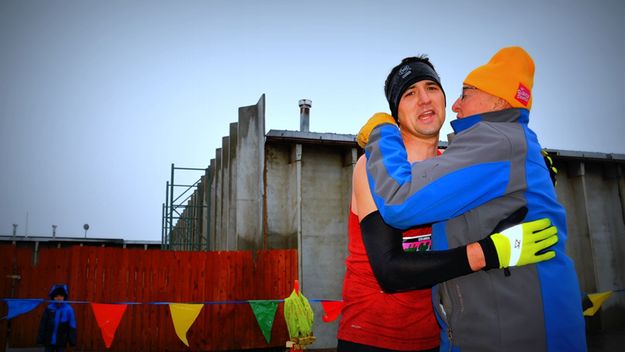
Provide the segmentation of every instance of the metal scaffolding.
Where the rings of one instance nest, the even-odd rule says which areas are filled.
[[[207,250],[209,244],[207,236],[203,236],[202,226],[206,224],[203,220],[206,209],[207,212],[210,205],[205,202],[204,190],[205,180],[208,174],[208,168],[198,168],[176,167],[172,162],[171,167],[171,180],[166,182],[166,187],[165,202],[162,206],[162,249],[185,250]],[[203,172],[202,176],[191,184],[176,184],[176,172]]]

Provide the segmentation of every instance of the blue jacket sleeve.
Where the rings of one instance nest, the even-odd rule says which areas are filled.
[[[511,150],[510,143],[505,137],[488,130],[488,125],[475,126],[472,135],[467,135],[468,131],[456,137],[444,154],[438,157],[410,164],[407,160],[407,155],[399,129],[392,125],[386,124],[374,129],[365,150],[367,158],[367,172],[370,188],[375,202],[384,220],[391,226],[402,229],[418,225],[443,221],[461,214],[490,200],[505,194],[509,182],[510,166],[509,155]]]

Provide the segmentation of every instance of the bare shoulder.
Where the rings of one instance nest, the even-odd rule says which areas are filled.
[[[377,209],[370,192],[366,169],[366,156],[362,155],[358,160],[354,168],[352,188],[352,208],[354,212],[359,218],[361,220],[367,215]]]
[[[364,154],[360,156],[357,161],[354,170],[354,175],[362,173],[366,174],[366,163],[367,159],[365,155]]]
[[[366,172],[366,162],[367,160],[365,155],[362,155],[357,161],[354,167],[353,174],[353,192],[360,192],[360,186],[365,186],[368,190],[368,182]]]

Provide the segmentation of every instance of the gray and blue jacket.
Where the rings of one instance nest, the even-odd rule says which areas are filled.
[[[554,259],[533,265],[510,268],[509,274],[502,270],[482,271],[448,281],[435,287],[433,293],[434,307],[442,327],[441,351],[586,351],[584,319],[582,313],[581,294],[573,262],[565,253],[567,234],[565,209],[559,203],[536,136],[528,127],[529,111],[525,109],[509,109],[501,111],[486,113],[452,121],[455,136],[442,156],[411,164],[407,160],[405,148],[398,128],[390,124],[381,125],[373,130],[365,150],[367,157],[367,172],[373,198],[383,218],[389,225],[402,229],[421,224],[433,223],[433,250],[453,248],[480,240],[490,233],[500,221],[522,206],[527,206],[526,222],[546,217],[557,227],[559,241],[553,248],[557,255]]]

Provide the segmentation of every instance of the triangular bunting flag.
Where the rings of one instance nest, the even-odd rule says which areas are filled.
[[[39,304],[43,302],[43,299],[4,299],[8,306],[8,312],[7,316],[6,316],[1,319],[11,319],[19,315],[27,313],[36,308]]]
[[[175,331],[180,340],[189,348],[188,338],[187,340],[186,334],[188,330],[192,325],[198,316],[204,304],[192,304],[170,303],[169,306],[173,323],[174,325]]]
[[[586,295],[592,304],[592,306],[584,310],[583,315],[586,316],[593,316],[600,308],[603,303],[612,295],[613,291],[605,291],[607,292],[596,293]]]
[[[110,348],[114,338],[116,330],[124,314],[127,307],[127,304],[108,304],[90,303],[99,328],[100,327],[102,336],[104,340],[106,348]]]
[[[258,324],[264,336],[267,343],[269,343],[271,338],[271,332],[274,320],[278,305],[278,301],[254,300],[249,300],[249,304],[253,311],[256,318]]]
[[[304,338],[313,337],[312,330],[314,322],[314,313],[308,300],[300,291],[299,295],[295,289],[291,292],[290,296],[284,299],[284,313],[286,325],[291,339],[297,338],[299,339]]]
[[[327,323],[331,322],[337,319],[341,312],[343,305],[343,301],[320,301],[321,304],[324,311],[322,318],[323,321]]]

